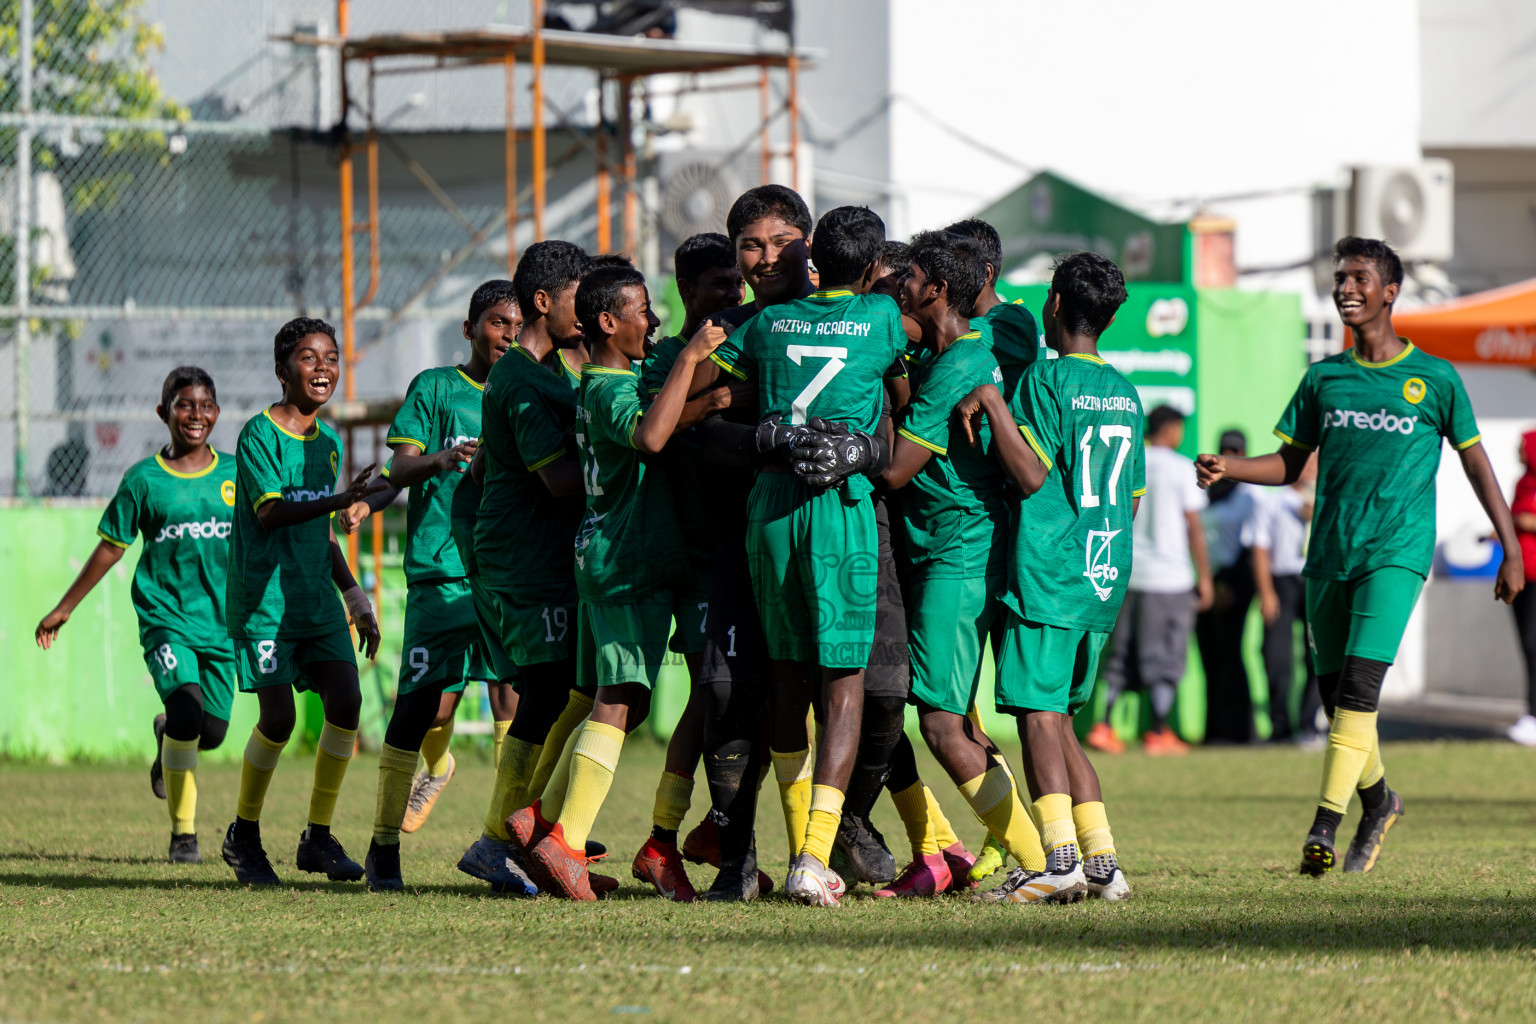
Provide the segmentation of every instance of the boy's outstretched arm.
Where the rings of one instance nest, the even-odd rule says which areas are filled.
[[[1482,444],[1478,442],[1459,452],[1465,474],[1494,528],[1502,546],[1504,554],[1495,582],[1495,598],[1509,604],[1525,587],[1525,571],[1522,553],[1514,522]]]
[[[993,448],[1007,474],[1026,496],[1037,492],[1044,483],[1049,470],[1024,438],[998,389],[990,384],[983,384],[972,391],[956,406],[956,412],[971,444],[976,446],[979,435],[976,422],[978,414],[986,416],[992,425]]]
[[[640,418],[634,432],[634,444],[637,449],[649,453],[658,453],[678,429],[698,367],[702,365],[727,337],[725,329],[706,320],[679,354],[664,383],[648,411]],[[699,410],[698,419],[725,406],[711,404]],[[715,389],[702,398],[720,398],[722,389]]]
[[[1207,488],[1216,481],[1225,478],[1237,481],[1270,486],[1290,485],[1298,478],[1311,452],[1307,449],[1291,444],[1283,444],[1277,452],[1262,456],[1244,457],[1201,454],[1196,459],[1197,479],[1200,487]]]
[[[354,504],[392,487],[387,479],[381,478],[369,481],[377,465],[371,463],[361,471],[346,490],[328,496],[307,501],[292,501],[276,498],[263,504],[256,510],[258,519],[263,528],[269,531],[299,524],[348,509]]]
[[[67,622],[80,601],[101,581],[109,570],[120,561],[126,549],[106,540],[101,540],[74,581],[56,606],[40,621],[35,631],[36,644],[45,650],[51,648],[63,624]]]

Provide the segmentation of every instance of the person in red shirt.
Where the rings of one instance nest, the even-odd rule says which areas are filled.
[[[1525,592],[1517,596],[1512,604],[1526,667],[1528,710],[1510,729],[1508,734],[1511,739],[1525,746],[1536,747],[1536,594]],[[1536,558],[1536,429],[1522,435],[1519,458],[1526,470],[1516,484],[1511,509],[1526,564],[1535,564],[1531,560]]]

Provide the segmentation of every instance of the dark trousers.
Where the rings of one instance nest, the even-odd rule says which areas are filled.
[[[1249,553],[1245,551],[1239,561],[1215,574],[1215,600],[1212,608],[1197,617],[1196,634],[1206,679],[1207,707],[1206,742],[1246,744],[1253,738],[1253,712],[1247,672],[1243,662],[1242,643],[1244,628],[1255,591]]]
[[[1295,681],[1294,649],[1295,645],[1295,626],[1298,621],[1305,625],[1305,583],[1301,575],[1275,576],[1273,581],[1279,604],[1279,612],[1275,621],[1265,626],[1262,650],[1268,686],[1272,741],[1288,740],[1298,731],[1305,733],[1313,732],[1316,713],[1321,702],[1309,646],[1303,642],[1306,679],[1300,707],[1299,730],[1292,725],[1290,703]]]
[[[1526,667],[1527,685],[1528,713],[1536,714],[1536,590],[1528,583],[1527,588],[1516,597],[1512,606]]]

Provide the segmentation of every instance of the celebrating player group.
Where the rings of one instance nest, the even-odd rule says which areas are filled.
[[[83,597],[142,535],[133,591],[146,664],[164,704],[151,783],[170,806],[172,862],[200,861],[195,827],[197,754],[223,741],[237,688],[260,702],[222,852],[241,884],[279,885],[259,828],[266,789],[295,724],[293,690],[316,691],[325,711],[296,867],[379,891],[404,889],[400,833],[420,828],[455,771],[448,749],[457,702],[469,680],[490,686],[497,769],[482,829],[457,866],[499,892],[591,901],[619,884],[592,867],[608,853],[591,835],[631,734],[646,718],[662,663],[681,654],[693,683],[656,788],[652,830],[633,858],[632,875],[669,900],[751,901],[775,884],[756,859],[757,794],[772,771],[791,851],[784,891],[805,905],[834,906],[857,883],[888,899],[967,891],[984,903],[1056,903],[1129,897],[1097,776],[1073,732],[1131,577],[1133,521],[1145,488],[1142,402],[1096,346],[1127,296],[1120,268],[1090,252],[1060,258],[1039,317],[996,294],[1002,251],[996,230],[974,219],[894,243],[871,210],[840,206],[815,223],[795,191],[769,184],[741,195],[720,234],[694,235],[677,248],[674,272],[687,315],[677,335],[659,340],[645,277],[626,259],[551,240],[527,248],[511,281],[491,280],[474,291],[463,328],[470,359],[418,374],[388,432],[391,460],[338,485],[342,440],[319,417],[342,372],[333,328],[319,319],[295,318],[277,332],[273,355],[282,398],[245,423],[233,455],[209,445],[219,412],[214,380],[194,366],[174,369],[159,396],[168,445],[130,469],[100,522],[100,544],[36,636],[48,648]],[[1280,452],[1252,459],[1201,455],[1198,479],[1284,484],[1319,452],[1317,513],[1306,571],[1310,629],[1330,730],[1320,805],[1303,847],[1303,872],[1327,872],[1349,794],[1358,789],[1364,813],[1343,867],[1370,871],[1404,800],[1387,786],[1374,731],[1377,694],[1429,567],[1441,437],[1453,443],[1506,551],[1495,594],[1508,601],[1524,586],[1519,546],[1456,372],[1390,330],[1402,265],[1384,243],[1348,238],[1337,249],[1336,301],[1356,346],[1311,367],[1279,422]],[[407,591],[398,691],[380,755],[373,836],[360,866],[331,832],[332,815],[356,743],[360,701],[355,649],[374,656],[379,625],[336,540],[407,491]],[[910,703],[932,754],[986,830],[979,853],[969,853],[923,780],[902,724]],[[996,709],[1017,721],[1024,771],[1017,779],[981,724],[975,705],[986,647],[994,652]],[[911,849],[901,870],[869,813],[888,791]],[[710,805],[703,821],[680,841],[701,760]],[[713,885],[696,893],[683,861],[714,866]],[[977,888],[1013,860],[995,888]]]

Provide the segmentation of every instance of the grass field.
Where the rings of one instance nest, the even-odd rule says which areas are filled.
[[[1503,744],[1398,744],[1385,751],[1390,778],[1408,807],[1372,875],[1301,879],[1295,871],[1321,755],[1290,750],[1198,750],[1185,760],[1099,759],[1114,829],[1136,896],[1129,904],[986,908],[956,898],[898,904],[855,896],[838,909],[812,910],[773,897],[748,906],[677,906],[649,897],[628,879],[627,859],[646,832],[661,747],[632,742],[595,836],[608,842],[627,887],[598,905],[495,898],[452,867],[479,824],[491,775],[486,759],[470,752],[425,830],[404,840],[407,893],[377,897],[354,885],[310,882],[291,863],[306,804],[309,762],[285,758],[273,783],[264,821],[267,847],[289,887],[268,893],[238,890],[216,851],[234,802],[237,768],[200,771],[200,836],[208,863],[185,869],[163,863],[168,822],[140,767],[54,767],[0,763],[0,1021],[295,1021],[315,1019],[422,1022],[642,1018],[655,1021],[1010,1020],[1443,1020],[1536,1018],[1536,769],[1531,752]],[[366,755],[352,766],[335,831],[359,861],[366,848],[377,773]],[[784,834],[770,782],[759,824],[760,855],[782,882]],[[949,786],[934,786],[965,839],[979,845],[979,828]],[[876,820],[895,846],[903,835],[887,801]],[[690,825],[706,799],[700,784]]]

